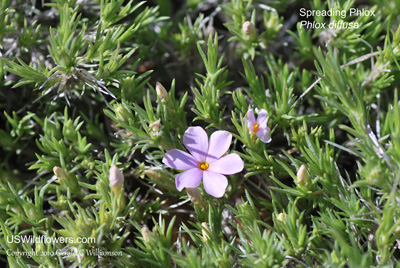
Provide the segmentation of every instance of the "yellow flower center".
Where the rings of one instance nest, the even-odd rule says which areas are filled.
[[[205,162],[200,162],[198,166],[200,169],[204,171],[208,169],[209,168],[209,164]]]
[[[259,124],[257,123],[253,125],[253,132],[257,132],[259,129]]]

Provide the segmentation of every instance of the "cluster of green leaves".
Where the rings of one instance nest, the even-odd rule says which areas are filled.
[[[222,6],[223,10],[232,17],[232,20],[225,23],[225,25],[233,35],[228,41],[238,41],[238,54],[243,56],[245,58],[251,57],[252,60],[255,57],[257,48],[267,49],[268,43],[276,37],[282,27],[282,20],[279,16],[275,8],[256,3],[252,3],[256,1],[234,0]],[[262,23],[258,22],[256,18],[257,14],[256,9],[254,5],[263,10],[261,14],[262,18]],[[244,30],[246,22],[251,22],[250,26],[248,30]]]
[[[399,207],[400,151],[400,105],[396,86],[399,80],[400,32],[397,10],[387,7],[399,5],[397,0],[386,1],[385,5],[362,5],[354,1],[281,1],[270,6],[258,0],[188,1],[182,6],[170,0],[149,2],[115,0],[77,1],[58,0],[38,8],[17,0],[6,0],[0,5],[0,75],[2,108],[0,136],[0,262],[8,262],[10,267],[288,267],[352,267],[395,266],[399,257],[400,217]],[[234,138],[230,151],[239,154],[245,163],[244,171],[229,177],[229,184],[224,198],[214,199],[201,188],[178,192],[175,186],[175,178],[181,171],[167,169],[161,160],[170,149],[185,150],[183,136],[187,128],[195,125],[203,126],[209,134],[218,130],[230,131]],[[314,16],[313,21],[328,23],[341,19],[359,24],[360,28],[324,29],[307,29],[293,22],[293,11],[302,7],[314,10],[348,11],[352,8],[373,10],[376,16],[341,17]],[[248,130],[246,114],[250,108],[267,110],[272,142],[265,144]],[[17,237],[67,238],[62,242],[12,242]],[[111,185],[111,166],[116,166],[124,175],[124,185]],[[55,13],[54,21],[49,22],[40,17]],[[28,5],[34,12],[22,17]],[[117,255],[98,255],[108,251]],[[78,242],[80,238],[87,238],[87,243]]]

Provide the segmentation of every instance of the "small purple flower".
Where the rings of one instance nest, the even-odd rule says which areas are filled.
[[[186,171],[176,176],[176,186],[179,192],[185,187],[190,188],[194,188],[198,187],[203,179],[204,188],[207,193],[218,198],[223,196],[228,185],[227,178],[223,175],[230,175],[243,171],[244,163],[238,154],[234,153],[222,157],[228,150],[231,144],[232,136],[228,131],[217,131],[212,134],[209,140],[206,131],[200,127],[189,127],[184,134],[183,139],[184,144],[191,154],[185,152],[177,149],[173,149],[167,152],[162,162],[171,168]]]
[[[270,132],[270,128],[267,125],[268,118],[267,117],[267,111],[263,109],[262,109],[258,112],[258,116],[256,121],[253,109],[249,109],[247,113],[246,114],[247,121],[247,125],[251,133],[255,133],[260,140],[265,143],[269,143],[271,140]]]

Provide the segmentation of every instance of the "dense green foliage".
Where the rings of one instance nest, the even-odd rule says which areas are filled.
[[[72,0],[40,1],[2,0],[0,10],[0,113],[0,264],[16,267],[388,267],[395,267],[400,256],[400,105],[397,88],[400,68],[400,1],[291,0],[277,1],[250,0],[202,1],[197,0],[175,1]],[[202,185],[196,190],[177,191],[174,180],[180,171],[166,167],[161,161],[168,151],[175,148],[185,150],[183,135],[189,126],[202,126],[210,134],[218,130],[228,131],[234,136],[229,152],[239,154],[245,164],[244,171],[228,177],[229,185],[223,198],[214,198],[206,193]],[[272,142],[264,143],[249,131],[245,115],[250,108],[267,110]],[[124,175],[124,186],[110,186],[110,169],[114,164]],[[346,11],[346,15],[302,17],[302,10]],[[360,26],[337,29],[327,26],[339,20]],[[326,23],[327,27],[308,29],[301,25],[304,21]],[[369,12],[364,14],[350,15],[352,7]],[[16,241],[16,237],[35,238],[40,241]],[[42,238],[59,239],[50,243]]]

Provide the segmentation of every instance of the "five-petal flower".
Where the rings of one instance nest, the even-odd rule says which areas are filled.
[[[183,142],[190,154],[178,149],[173,149],[167,152],[162,161],[163,163],[172,168],[185,171],[176,177],[176,188],[180,191],[184,188],[194,188],[199,186],[202,180],[206,192],[211,195],[218,198],[223,196],[228,185],[227,178],[223,175],[230,175],[243,171],[244,163],[238,154],[234,153],[223,156],[229,149],[232,139],[232,135],[226,131],[217,131],[212,134],[209,140],[205,130],[200,127],[189,127],[184,134],[183,138]]]
[[[268,144],[271,140],[270,132],[270,128],[267,125],[268,118],[267,115],[267,111],[263,109],[262,109],[258,112],[258,116],[256,120],[255,117],[253,109],[249,109],[247,113],[246,114],[247,122],[247,126],[249,129],[251,133],[255,133],[258,138],[263,142]]]

